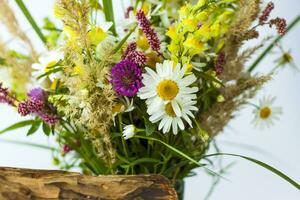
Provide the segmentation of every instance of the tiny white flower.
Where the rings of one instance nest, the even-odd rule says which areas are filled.
[[[33,70],[34,70],[32,74],[35,78],[37,78],[42,75],[50,71],[58,62],[64,58],[64,54],[57,50],[52,50],[54,51],[50,51],[39,57],[38,61],[40,62],[38,63],[33,63],[32,66]],[[39,79],[40,83],[44,81],[46,77],[49,77],[50,80],[53,81],[57,78],[57,74],[53,73],[48,76],[45,76]]]
[[[274,97],[264,97],[264,98],[260,100],[259,105],[253,112],[255,116],[252,122],[256,128],[257,127],[258,127],[262,129],[267,128],[274,124],[274,121],[279,119],[279,117],[278,117],[282,112],[282,108],[273,106],[273,102],[274,103],[276,98]]]
[[[136,127],[133,125],[126,125],[125,127],[124,125],[123,132],[123,136],[125,140],[132,138],[135,134],[136,132]]]

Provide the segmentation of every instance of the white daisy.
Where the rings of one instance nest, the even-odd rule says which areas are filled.
[[[51,51],[39,57],[38,61],[40,62],[38,63],[34,63],[33,62],[32,67],[34,70],[32,74],[33,76],[37,78],[52,69],[58,62],[64,58],[64,55],[60,52],[57,50],[53,51]],[[52,82],[55,78],[57,78],[57,73],[55,76],[55,73],[53,73],[48,76]],[[41,78],[40,77],[39,81],[43,82],[47,76],[45,76]]]
[[[180,99],[187,99],[192,100],[197,98],[194,93],[198,91],[198,87],[188,87],[197,80],[194,74],[185,76],[186,67],[181,67],[179,63],[174,67],[173,61],[164,61],[164,64],[156,63],[156,72],[149,68],[146,68],[146,72],[143,76],[143,80],[142,81],[144,85],[139,91],[138,96],[142,99],[147,99],[146,102],[148,106],[147,112],[150,114],[156,111],[159,106],[166,104],[170,102],[175,113],[179,116],[181,115],[180,107],[177,100]]]
[[[197,104],[196,103],[196,101],[190,100],[189,99],[185,100],[181,99],[182,100],[177,100],[177,102],[179,106],[181,111],[181,115],[180,116],[176,114],[170,102],[166,104],[161,105],[157,112],[152,113],[149,119],[152,123],[155,123],[160,121],[158,128],[158,129],[163,131],[163,133],[167,133],[168,132],[172,129],[173,134],[177,135],[178,131],[178,126],[180,130],[184,130],[185,126],[183,120],[184,120],[188,123],[191,128],[192,126],[192,122],[190,118],[194,118],[192,111],[196,111],[199,109],[193,105]]]
[[[274,124],[274,121],[279,119],[278,114],[279,116],[282,112],[282,108],[280,107],[274,107],[273,104],[275,100],[275,97],[264,97],[264,98],[260,100],[259,105],[253,112],[255,114],[255,118],[253,119],[253,123],[255,127],[258,127],[262,129],[267,128]]]
[[[125,140],[132,138],[135,134],[136,133],[136,129],[134,125],[126,125],[125,127],[124,125],[123,132],[123,136]]]
[[[143,76],[143,82],[144,86],[139,91],[138,96],[142,99],[146,99],[146,103],[148,107],[147,112],[151,117],[150,121],[155,122],[162,121],[158,129],[162,129],[164,126],[163,133],[169,132],[171,125],[170,123],[174,123],[173,128],[173,133],[176,134],[177,132],[177,125],[179,125],[180,129],[184,130],[184,125],[181,118],[183,118],[191,125],[189,118],[185,116],[188,115],[193,118],[192,110],[197,110],[196,106],[195,108],[196,101],[194,101],[197,97],[195,93],[199,89],[196,87],[190,87],[190,85],[196,81],[196,77],[192,74],[185,77],[186,66],[182,67],[178,63],[175,67],[173,61],[164,61],[164,64],[156,64],[156,72],[149,68],[146,68],[146,72]]]

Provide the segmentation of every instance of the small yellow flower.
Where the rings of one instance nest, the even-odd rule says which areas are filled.
[[[54,79],[51,84],[50,87],[50,89],[55,90],[58,88],[59,84],[59,79],[58,78],[54,78]]]
[[[88,33],[88,38],[90,42],[94,45],[98,45],[101,42],[107,37],[107,34],[102,28],[95,26],[93,27],[92,27],[90,31]]]
[[[136,42],[138,47],[143,50],[145,50],[145,51],[149,49],[150,47],[149,43],[147,39],[144,35],[143,35],[139,37]]]
[[[193,34],[189,34],[186,40],[183,44],[184,47],[188,50],[191,55],[199,54],[202,53],[205,49],[205,44],[195,37]]]
[[[176,28],[175,26],[170,26],[166,34],[168,36],[172,39],[175,39],[177,35]]]
[[[219,102],[220,103],[225,101],[225,99],[223,95],[218,95],[217,98],[217,102]]]

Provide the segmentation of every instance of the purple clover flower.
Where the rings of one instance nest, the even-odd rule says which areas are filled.
[[[117,94],[123,96],[132,97],[136,95],[138,91],[142,86],[142,71],[137,64],[129,60],[123,60],[117,64],[112,67],[111,74],[111,81],[110,81],[113,86],[113,87]]]
[[[46,101],[48,97],[47,91],[46,93],[43,89],[39,88],[35,88],[31,90],[27,93],[28,97],[31,97],[29,98],[34,99],[42,101]]]

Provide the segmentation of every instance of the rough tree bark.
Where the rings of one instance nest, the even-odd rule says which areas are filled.
[[[176,192],[167,179],[158,175],[147,175],[125,176],[97,176],[99,177],[81,175],[78,173],[47,170],[38,170],[0,167],[0,200],[28,200],[37,199],[41,200],[58,199],[80,199],[115,200],[176,200],[177,198]]]

